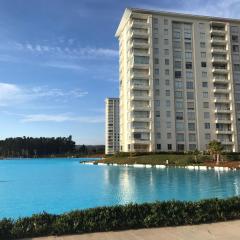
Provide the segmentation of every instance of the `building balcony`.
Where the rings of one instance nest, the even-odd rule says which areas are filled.
[[[131,84],[131,89],[134,90],[150,90],[150,86],[148,85],[139,85],[133,84],[132,86]]]
[[[133,79],[135,78],[138,79],[146,79],[147,77],[147,80],[150,76],[150,74],[148,73],[142,73],[138,72],[140,73],[134,72],[132,72],[130,76],[132,80]]]
[[[141,96],[133,95],[132,95],[131,98],[131,100],[149,100],[152,98],[148,95]]]
[[[131,41],[130,46],[132,48],[144,48],[145,49],[150,47],[150,44],[145,42],[141,42]]]
[[[134,144],[150,144],[150,140],[142,139],[133,139],[131,142]]]
[[[213,57],[212,60],[213,63],[227,63],[229,60],[227,58]]]
[[[215,113],[231,113],[231,110],[226,108],[216,108],[215,111]]]
[[[214,36],[214,35],[219,36],[223,36],[227,33],[226,32],[225,28],[220,28],[212,27],[210,30],[211,35]]]
[[[215,102],[220,103],[229,103],[231,100],[229,98],[221,97],[214,97],[214,102],[217,103]]]
[[[144,31],[140,31],[132,30],[131,34],[130,35],[131,38],[135,38],[133,37],[140,38],[148,38],[149,35],[147,30],[146,32]]]
[[[139,22],[132,20],[130,26],[132,28],[141,28],[145,29],[149,27],[151,25],[147,22]]]
[[[219,118],[221,119],[215,119],[215,123],[229,124],[233,123],[232,122],[231,119],[223,119]]]
[[[212,53],[227,53],[227,49],[226,48],[218,47],[212,47],[211,50]]]
[[[225,74],[229,73],[229,72],[228,68],[219,68],[213,67],[212,70],[213,73],[221,73],[219,74],[223,73]]]
[[[228,83],[229,81],[229,79],[227,78],[218,78],[214,77],[213,80],[214,83]]]
[[[132,111],[137,110],[142,111],[140,110],[145,111],[149,111],[150,110],[150,106],[134,106],[134,104],[131,108]]]
[[[216,132],[216,134],[227,134],[228,135],[233,134],[233,131],[229,129],[217,129]]]
[[[137,122],[135,121],[140,122],[150,122],[151,120],[149,116],[149,118],[143,117],[132,117],[131,120],[133,122]]]
[[[150,127],[148,128],[132,128],[131,131],[133,133],[139,132],[140,133],[150,133],[150,129],[151,131]]]
[[[211,39],[211,43],[214,44],[222,45],[226,45],[227,41],[225,38],[222,38],[214,37],[212,38]]]
[[[230,89],[228,88],[214,88],[213,91],[215,93],[229,93],[230,91]]]
[[[130,64],[131,69],[132,68],[140,69],[144,69],[148,70],[149,68],[149,64],[139,64],[132,62]]]

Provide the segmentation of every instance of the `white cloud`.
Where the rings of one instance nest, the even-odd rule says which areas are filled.
[[[19,86],[15,84],[5,83],[0,83],[0,106],[7,106],[19,104],[30,101],[36,100],[42,98],[46,99],[47,98],[51,98],[55,100],[58,100],[65,101],[71,98],[78,98],[86,96],[89,93],[87,92],[77,88],[68,90],[56,88],[50,88],[46,86],[44,87],[24,88]]]
[[[51,62],[47,62],[43,64],[43,66],[56,68],[65,69],[69,69],[78,71],[82,71],[86,69],[85,68],[77,64],[64,62],[53,62],[49,61]]]
[[[9,105],[14,104],[23,100],[24,100],[25,97],[22,94],[22,90],[17,85],[8,83],[0,83],[0,106],[5,106]]]
[[[71,116],[67,114],[29,114],[31,115],[26,115],[20,120],[23,122],[59,122],[57,123],[66,122],[70,122],[89,123],[103,123],[104,121],[104,116],[85,117],[79,116]]]

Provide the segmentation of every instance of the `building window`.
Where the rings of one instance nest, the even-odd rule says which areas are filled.
[[[201,48],[205,48],[206,46],[205,42],[200,42],[200,46]]]
[[[206,52],[201,52],[201,58],[206,58]]]
[[[193,77],[193,73],[189,71],[187,71],[186,74],[186,78],[188,79],[192,79]]]
[[[157,144],[157,150],[161,150],[161,144]]]
[[[176,112],[176,120],[183,120],[183,112]]]
[[[189,144],[189,150],[191,151],[195,151],[193,150],[197,149],[196,144]]]
[[[168,35],[168,29],[164,29],[164,35]]]
[[[170,90],[166,90],[166,96],[170,96]]]
[[[188,112],[188,120],[195,120],[195,112]]]
[[[185,58],[188,59],[192,59],[192,53],[190,52],[185,52]]]
[[[164,25],[168,25],[168,19],[164,19]]]
[[[206,62],[201,62],[201,67],[205,68],[207,66]]]
[[[166,122],[166,126],[169,130],[171,127],[171,122]]]
[[[160,100],[156,100],[155,102],[156,106],[160,106]]]
[[[171,116],[171,112],[170,111],[166,111],[166,117],[170,118]]]
[[[208,92],[203,92],[203,98],[208,98]]]
[[[182,122],[176,122],[176,130],[179,131],[184,131],[184,123]]]
[[[205,33],[204,32],[200,32],[200,39],[203,40],[205,39]]]
[[[194,99],[194,93],[192,92],[187,92],[187,99],[192,99],[190,100]]]
[[[196,134],[190,133],[189,136],[189,141],[191,142],[195,142],[196,140]]]
[[[155,69],[154,71],[155,75],[159,75],[159,69]]]
[[[208,133],[206,134],[205,135],[205,140],[210,140],[211,139],[211,135]]]
[[[159,59],[158,58],[154,58],[154,64],[159,64]]]
[[[175,78],[181,78],[181,71],[175,71]]]
[[[204,125],[205,129],[210,129],[210,123],[205,123]]]
[[[159,79],[155,79],[155,85],[157,85],[158,87],[159,83]]]
[[[170,81],[169,80],[165,80],[165,85],[168,86],[170,85]]]
[[[168,45],[169,42],[168,39],[164,39],[164,44],[167,45]]]
[[[171,133],[167,133],[167,139],[171,139],[172,138],[172,134]]]
[[[202,82],[202,87],[208,87],[208,82]]]
[[[168,150],[172,150],[172,144],[168,144],[168,146],[167,144]]]
[[[160,92],[159,89],[156,89],[155,92],[155,96],[159,96]]]
[[[181,37],[181,33],[178,31],[173,31],[173,39],[180,39]]]
[[[232,45],[232,48],[233,52],[239,52],[239,46],[237,45]]]
[[[187,40],[191,40],[191,33],[189,32],[184,32],[184,39]]]
[[[169,73],[169,69],[165,69],[165,75],[167,75],[168,77]]]
[[[181,81],[176,81],[175,84],[175,88],[178,89],[182,89],[183,87],[183,82]]]
[[[184,141],[184,134],[182,133],[177,133],[176,138],[177,141]]]
[[[171,103],[171,101],[170,100],[166,100],[165,105],[166,103],[166,107],[170,107]]]
[[[176,101],[175,105],[176,107],[176,109],[183,109],[183,102],[181,101]]]
[[[205,78],[207,77],[207,72],[202,72],[202,77]]]
[[[210,117],[210,113],[208,112],[204,112],[204,119],[209,119]]]
[[[187,102],[187,109],[190,110],[194,110],[194,102]]]
[[[234,42],[238,42],[238,36],[236,35],[232,35],[232,41]]]
[[[165,65],[169,65],[169,59],[165,59]]]
[[[185,49],[187,50],[191,50],[192,47],[191,42],[185,42]]]
[[[183,96],[183,92],[181,91],[175,91],[175,97],[178,98],[182,98]]]
[[[153,41],[154,44],[158,44],[158,38],[154,38]]]
[[[169,49],[164,49],[164,53],[165,55],[169,55]]]
[[[240,64],[234,64],[233,66],[233,70],[236,71],[240,71]]]
[[[181,42],[179,41],[173,41],[173,48],[176,49],[174,48],[180,49],[181,47]]]
[[[180,51],[174,51],[173,54],[174,58],[176,58],[181,59],[182,57],[182,52]]]
[[[174,68],[182,69],[181,68],[181,61],[174,61]]]
[[[159,54],[159,48],[154,48],[154,53],[155,55]]]
[[[192,62],[186,62],[186,69],[192,69]]]
[[[188,130],[191,131],[195,131],[195,123],[188,123]]]
[[[160,117],[160,111],[156,111],[155,114],[156,117]]]
[[[187,81],[186,84],[186,88],[189,89],[193,89],[193,82],[191,82]]]
[[[154,24],[158,24],[158,19],[157,18],[153,18],[153,22]]]
[[[203,108],[209,108],[209,102],[203,102]]]

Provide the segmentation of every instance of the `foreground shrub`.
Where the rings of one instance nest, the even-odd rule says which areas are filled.
[[[227,199],[212,199],[195,202],[172,201],[138,204],[130,204],[122,206],[102,207],[78,211],[74,211],[60,215],[53,215],[45,213],[34,215],[31,217],[21,218],[15,221],[8,219],[4,219],[0,221],[0,238],[1,240],[37,237],[51,235],[77,234],[95,232],[115,230],[120,230],[155,227],[172,226],[186,225],[216,222],[236,219],[240,219],[240,196]]]

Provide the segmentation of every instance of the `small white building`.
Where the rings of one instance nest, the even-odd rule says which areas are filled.
[[[113,154],[117,152],[119,152],[119,98],[107,98],[105,101],[105,153],[108,154]]]

